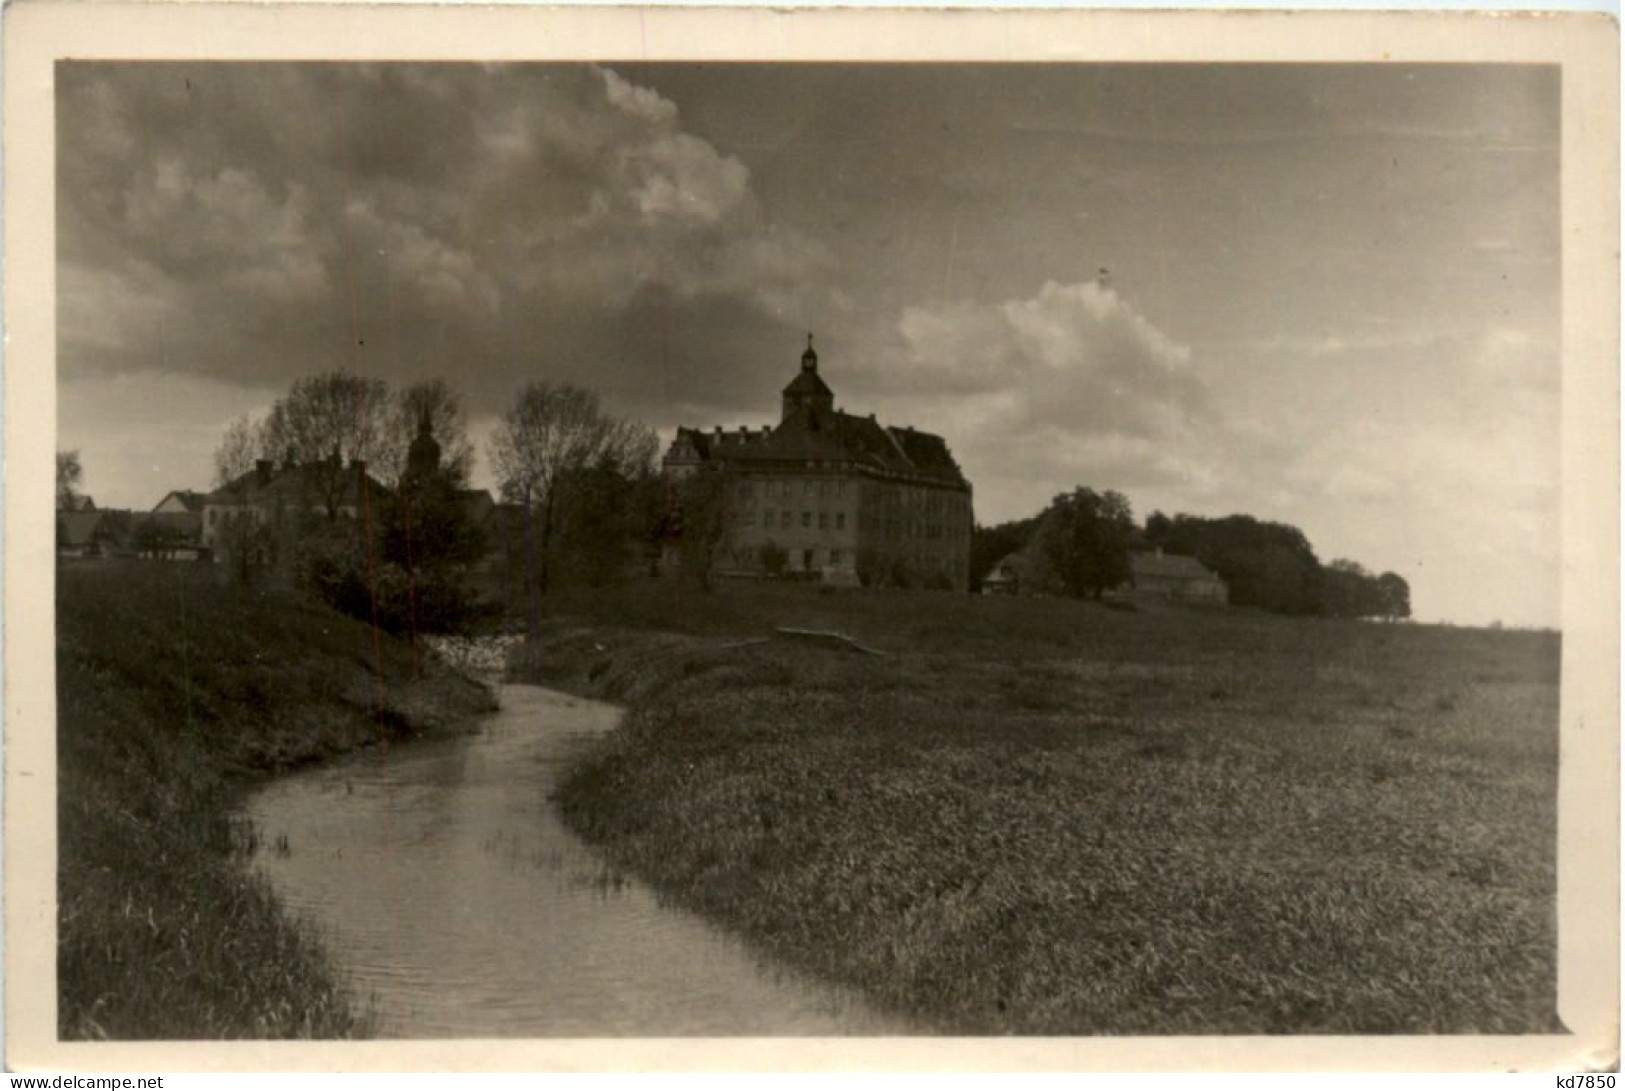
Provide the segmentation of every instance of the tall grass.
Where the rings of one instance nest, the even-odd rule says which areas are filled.
[[[282,913],[265,884],[250,873],[244,853],[255,837],[231,818],[238,793],[255,776],[407,733],[452,725],[492,706],[488,693],[401,645],[323,608],[289,595],[249,593],[215,585],[208,566],[117,563],[67,566],[58,572],[58,639],[59,1033],[64,1038],[342,1037],[365,1033],[369,1026],[344,995],[317,943]]]
[[[1553,636],[1167,610],[1125,614],[1074,601],[736,591],[710,596],[647,587],[554,603],[554,632],[516,665],[521,675],[627,700],[633,710],[622,729],[568,778],[559,798],[569,821],[624,866],[787,961],[851,985],[941,1031],[960,1033],[1521,1033],[1555,1028],[1555,804],[1559,638]],[[838,628],[892,653],[878,660],[785,642],[741,644],[775,624]]]

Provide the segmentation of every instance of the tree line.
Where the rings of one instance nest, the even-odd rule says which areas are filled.
[[[559,580],[595,585],[610,581],[639,559],[635,554],[658,537],[666,500],[657,474],[658,439],[651,428],[607,413],[595,393],[571,384],[542,380],[525,384],[501,418],[486,450],[503,506],[491,512],[492,525],[472,526],[469,485],[475,454],[461,397],[441,378],[429,379],[393,392],[383,380],[338,371],[300,378],[261,417],[241,417],[229,424],[214,455],[216,487],[239,480],[263,461],[304,467],[322,520],[305,520],[294,537],[289,568],[299,583],[340,609],[391,628],[457,628],[480,613],[479,590],[470,585],[469,569],[483,558],[499,552],[508,586],[484,589],[487,603],[517,590],[526,602],[530,628],[539,624],[540,600]],[[338,524],[336,515],[358,471],[357,461],[389,491],[376,496],[372,535]],[[411,450],[425,424],[440,456],[432,473],[412,474]]]
[[[507,570],[504,584],[484,599],[521,598],[530,628],[538,627],[542,599],[559,582],[601,585],[651,561],[663,541],[673,541],[681,571],[702,588],[730,542],[729,487],[717,474],[696,474],[681,482],[665,482],[658,473],[658,439],[650,427],[609,413],[594,392],[572,384],[540,379],[523,385],[499,421],[486,450],[501,502],[494,525],[473,526],[467,492],[475,455],[461,396],[440,377],[392,390],[385,381],[337,370],[298,379],[259,417],[244,416],[229,423],[214,454],[214,485],[237,482],[261,461],[301,466],[313,492],[295,535],[283,543],[248,540],[262,531],[248,519],[227,531],[242,537],[232,555],[243,565],[268,553],[303,586],[346,611],[393,629],[460,627],[480,615],[482,597],[469,574],[501,542]],[[970,551],[973,588],[1003,556],[1021,553],[1038,583],[1059,594],[1098,597],[1131,579],[1130,552],[1153,548],[1196,558],[1226,581],[1231,603],[1287,614],[1399,618],[1410,614],[1409,587],[1395,573],[1372,574],[1350,560],[1321,565],[1305,535],[1295,527],[1238,514],[1218,519],[1155,512],[1139,525],[1125,496],[1078,486],[1027,519],[975,529]],[[386,488],[372,499],[360,533],[336,519],[360,464]],[[75,451],[58,457],[58,510],[73,510],[84,475]],[[440,454],[432,474],[412,476],[409,453],[425,423]]]
[[[1136,523],[1128,500],[1119,493],[1080,487],[1058,496],[1036,516],[975,529],[971,552],[973,585],[980,583],[1005,556],[1020,555],[1031,580],[1044,588],[1077,597],[1099,596],[1130,581],[1132,551],[1155,549],[1196,559],[1226,582],[1231,604],[1291,615],[1397,619],[1411,616],[1408,582],[1393,572],[1373,574],[1354,561],[1338,560],[1322,565],[1304,532],[1293,526],[1240,514],[1217,518],[1154,512],[1141,524]]]

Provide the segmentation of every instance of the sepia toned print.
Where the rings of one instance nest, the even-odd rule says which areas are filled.
[[[1574,702],[1573,560],[1565,283],[1565,71],[1560,63],[656,61],[605,56],[541,61],[59,59],[55,64],[54,876],[56,1041],[192,1040],[757,1039],[832,1041],[1231,1036],[1561,1039],[1577,1029],[1562,977],[1559,816],[1575,774],[1562,725]]]

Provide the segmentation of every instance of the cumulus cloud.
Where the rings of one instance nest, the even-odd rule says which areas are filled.
[[[391,282],[408,285],[426,305],[468,317],[493,314],[501,304],[500,288],[469,251],[433,235],[411,220],[389,217],[367,199],[352,200],[345,211],[352,243],[384,267]]]
[[[951,390],[971,395],[1013,390],[1017,397],[1004,406],[1010,424],[1024,426],[1049,424],[1088,430],[1092,435],[1169,436],[1208,414],[1208,394],[1192,367],[1191,350],[1164,335],[1112,289],[1093,284],[1046,283],[1035,296],[991,305],[963,303],[941,308],[909,307],[897,322],[906,366],[884,373],[911,388]]]
[[[764,216],[744,163],[684,128],[675,103],[606,69],[575,65],[501,66],[147,65],[67,65],[61,78],[61,369],[70,377],[163,366],[260,386],[337,364],[383,373],[454,368],[475,409],[497,409],[511,394],[517,369],[539,361],[564,378],[601,376],[607,357],[629,372],[618,388],[645,410],[655,374],[702,347],[671,344],[671,307],[723,312],[758,345],[755,351],[707,358],[720,386],[754,368],[763,344],[792,342],[793,330],[846,304],[833,283],[834,259],[824,246]],[[624,325],[653,299],[666,301],[648,320],[667,328],[628,332]],[[646,345],[663,336],[663,353],[623,351],[629,343]]]
[[[608,98],[611,104],[629,115],[658,124],[665,124],[675,121],[678,112],[675,104],[665,99],[653,90],[636,86],[610,69],[601,69],[601,75],[605,81]]]
[[[890,346],[875,349],[872,358],[889,362],[861,373],[861,387],[887,404],[911,403],[941,427],[953,429],[966,466],[991,473],[996,466],[1014,478],[1126,488],[1153,482],[1178,483],[1198,492],[1206,487],[1215,444],[1245,442],[1229,435],[1199,374],[1192,350],[1161,331],[1115,290],[1093,283],[1047,282],[1033,296],[994,303],[961,302],[942,306],[910,306],[898,317]]]

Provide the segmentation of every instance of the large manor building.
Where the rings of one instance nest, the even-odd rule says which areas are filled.
[[[722,547],[721,572],[756,575],[785,571],[835,584],[967,589],[973,520],[972,489],[942,437],[910,427],[893,427],[836,409],[832,391],[819,374],[810,334],[799,372],[783,390],[779,424],[728,431],[679,428],[662,464],[671,481],[696,472],[715,471],[729,474],[728,509],[731,529]]]

